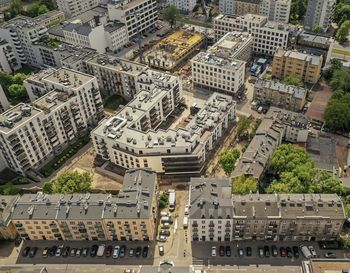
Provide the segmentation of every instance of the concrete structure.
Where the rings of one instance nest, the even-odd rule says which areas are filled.
[[[131,101],[116,115],[102,121],[96,129],[92,131],[92,139],[96,151],[102,158],[110,161],[122,169],[138,167],[148,167],[162,175],[174,177],[175,175],[187,177],[200,174],[209,155],[229,127],[235,119],[235,103],[230,96],[222,95],[215,93],[209,98],[205,104],[186,126],[173,129],[159,129],[163,121],[167,119],[182,99],[182,88],[177,77],[146,69],[138,79],[136,83],[140,89],[135,98]]]
[[[282,80],[283,79],[288,76],[295,77],[305,82],[312,83],[317,83],[320,77],[322,67],[323,59],[322,55],[320,56],[311,55],[295,51],[287,50],[287,51],[279,47],[274,56],[272,66],[272,76]]]
[[[38,17],[33,18],[37,23],[48,28],[52,26],[54,24],[56,24],[65,20],[65,16],[63,12],[58,10],[53,10],[43,14],[36,16]]]
[[[123,189],[115,196],[108,194],[57,194],[49,195],[41,193],[33,194],[25,194],[15,203],[11,218],[12,222],[15,226],[19,234],[23,239],[38,240],[115,240],[129,241],[132,240],[146,241],[155,239],[155,226],[157,214],[157,182],[156,175],[153,171],[145,169],[131,169],[126,172],[123,183]]]
[[[92,9],[100,4],[101,0],[77,0],[73,1],[65,0],[57,0],[57,5],[60,11],[64,12],[64,13],[67,18],[77,16],[83,13],[88,10]]]
[[[215,242],[226,241],[253,240],[282,240],[291,241],[335,240],[339,238],[345,218],[344,208],[341,198],[334,194],[265,194],[231,195],[231,181],[226,178],[220,180],[216,178],[192,178],[189,191],[190,199],[190,223],[191,241],[211,241]]]
[[[297,113],[273,107],[270,107],[270,109],[258,128],[254,137],[238,162],[232,174],[232,177],[237,177],[243,174],[252,176],[256,179],[260,181],[269,166],[269,159],[273,152],[282,142],[282,140],[293,143],[305,143],[307,140],[309,125],[308,119],[304,115]]]
[[[192,66],[192,77],[194,86],[203,88],[218,92],[222,92],[233,95],[240,91],[244,84],[245,74],[245,68],[246,62],[251,58],[251,49],[253,40],[248,33],[231,32],[227,34],[215,44],[205,52],[201,52],[191,60]]]
[[[0,70],[2,70],[9,73],[12,73],[17,70],[21,68],[21,64],[18,59],[17,59],[14,51],[11,45],[5,40],[0,40]]]
[[[272,21],[280,23],[287,23],[289,22],[289,18],[291,5],[291,0],[263,0],[260,2],[259,9],[259,14],[267,17],[269,21]]]
[[[13,207],[19,196],[15,195],[6,196],[2,195],[0,195],[0,239],[3,240],[8,240],[15,239],[17,235],[17,232],[15,227],[11,221],[11,214]]]
[[[108,5],[108,13],[110,20],[117,20],[126,25],[128,33],[129,39],[133,38],[137,36],[139,32],[142,33],[146,32],[155,28],[155,25],[158,19],[158,9],[156,0],[109,0]]]
[[[302,262],[302,273],[321,273],[338,272],[345,273],[350,270],[349,260],[347,258],[343,259],[338,259],[340,258],[330,260],[326,259],[318,258],[320,259],[314,259],[308,260]]]
[[[5,111],[10,108],[10,104],[2,87],[0,83],[0,113],[4,112]]]
[[[198,33],[180,30],[161,40],[154,46],[148,51],[144,54],[144,58],[143,62],[151,67],[167,71],[174,71],[191,57],[198,52],[200,48],[204,41],[204,35]]]
[[[268,103],[273,106],[297,112],[302,110],[306,102],[307,90],[303,88],[298,87],[284,84],[278,81],[270,80],[259,79],[254,83],[254,88],[253,99],[264,103]]]
[[[323,31],[327,31],[330,26],[332,19],[335,6],[336,2],[335,0],[309,0],[308,3],[307,9],[305,17],[304,28],[307,30],[312,30],[312,29],[315,25],[319,25],[323,30]]]
[[[253,52],[259,54],[272,56],[276,51],[278,47],[284,48],[286,49],[288,45],[289,34],[293,27],[293,26],[287,24],[272,22],[268,21],[266,17],[259,15],[247,14],[241,17],[237,17],[218,15],[214,20],[214,27],[215,35],[216,39],[218,39],[228,32],[237,31],[245,31],[249,32],[252,36],[253,40],[253,44],[252,48]]]
[[[219,11],[221,14],[242,16],[249,13],[250,14],[258,14],[259,12],[259,8],[260,0],[220,0],[219,3]]]
[[[167,0],[167,4],[176,6],[176,8],[182,12],[188,13],[192,11],[196,5],[196,0]]]
[[[96,123],[100,119],[103,110],[102,101],[98,88],[97,79],[93,76],[64,68],[62,68],[49,74],[41,79],[46,89],[50,92],[36,100],[30,106],[22,103],[10,109],[0,115],[0,143],[1,153],[8,167],[14,171],[24,175],[38,169],[75,139],[87,130],[89,126]]]

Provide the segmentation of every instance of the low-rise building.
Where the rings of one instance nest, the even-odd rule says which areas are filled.
[[[170,5],[174,5],[179,11],[187,13],[192,12],[195,7],[197,3],[197,1],[195,0],[167,0],[167,4]]]
[[[104,25],[104,29],[106,45],[108,49],[114,51],[120,49],[129,42],[129,40],[126,25],[117,21],[111,21]]]
[[[0,239],[3,240],[8,240],[15,239],[17,235],[17,231],[11,220],[11,215],[14,205],[19,197],[20,196],[14,195],[7,196],[1,195],[0,198]]]
[[[179,30],[165,38],[161,40],[154,46],[148,51],[144,54],[143,58],[143,62],[151,67],[163,70],[172,72],[176,70],[181,65],[198,52],[205,39],[204,35],[194,32]]]
[[[254,84],[254,88],[253,99],[261,102],[270,104],[270,105],[288,110],[297,112],[302,110],[306,102],[307,90],[303,88],[285,84],[279,81],[271,80],[258,79]]]
[[[150,241],[155,240],[156,232],[155,226],[157,214],[157,201],[158,191],[156,173],[148,169],[132,169],[127,171],[124,178],[122,190],[115,196],[108,194],[54,194],[50,195],[41,193],[33,194],[25,194],[19,198],[14,205],[11,220],[22,238],[28,240],[95,240]]]
[[[285,51],[283,48],[279,48],[274,55],[272,66],[272,75],[279,79],[283,79],[288,76],[295,77],[305,82],[312,83],[317,83],[320,78],[323,60],[322,54],[321,56],[312,55],[295,51],[289,50]]]
[[[57,5],[59,10],[63,12],[67,18],[74,17],[79,15],[93,8],[98,6],[102,1],[100,0],[77,0],[73,1],[65,0],[57,0]]]
[[[338,239],[345,220],[344,208],[340,197],[334,194],[262,194],[232,195],[231,181],[229,179],[205,178],[192,178],[189,190],[190,201],[189,226],[192,241],[209,241],[214,242],[248,240],[273,240],[300,241],[333,240]]]
[[[45,87],[49,92],[36,100],[30,105],[21,103],[11,108],[0,115],[0,145],[1,153],[6,163],[7,167],[23,175],[30,173],[31,170],[37,170],[69,144],[69,143],[88,130],[89,126],[96,124],[101,117],[103,110],[102,100],[98,88],[97,79],[93,76],[65,68],[61,68],[45,76],[41,79]]]
[[[215,92],[221,92],[233,95],[239,93],[244,85],[246,60],[247,62],[251,56],[252,39],[248,33],[231,32],[227,34],[215,44],[205,52],[201,52],[194,57],[191,61],[192,65],[192,73],[193,85],[197,87],[208,89]]]
[[[272,21],[280,23],[287,23],[289,22],[289,18],[291,6],[291,0],[262,0],[259,5],[259,14],[267,17],[269,21]]]
[[[210,153],[228,128],[232,125],[235,119],[235,103],[230,96],[214,93],[200,109],[187,125],[177,128],[159,129],[160,125],[169,117],[182,99],[182,88],[177,77],[154,71],[148,69],[135,83],[140,86],[140,92],[116,115],[101,122],[91,135],[96,152],[103,158],[115,164],[121,169],[149,167],[161,175],[174,177],[174,175],[187,177],[200,174]]]
[[[14,50],[10,44],[5,40],[0,40],[0,70],[2,70],[9,73],[12,73],[17,70],[21,68],[21,64],[15,54]]]
[[[249,13],[250,14],[258,14],[259,12],[259,7],[260,1],[258,0],[220,0],[219,3],[219,11],[221,14],[234,15],[242,16]]]
[[[275,149],[281,144],[283,140],[292,143],[305,143],[307,140],[309,125],[308,119],[302,114],[280,109],[271,106],[270,109],[258,128],[254,137],[238,162],[232,174],[232,177],[237,177],[243,174],[252,176],[256,179],[260,181],[269,166],[269,159]]]

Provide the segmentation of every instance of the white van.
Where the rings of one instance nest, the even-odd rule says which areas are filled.
[[[184,216],[183,221],[183,225],[184,229],[188,228],[188,219],[189,221],[188,216]]]
[[[309,259],[313,256],[312,255],[308,247],[303,245],[300,246],[301,251],[303,254],[305,258]]]
[[[103,256],[105,252],[105,244],[103,244],[99,246],[98,249],[97,253],[97,257],[103,257]]]

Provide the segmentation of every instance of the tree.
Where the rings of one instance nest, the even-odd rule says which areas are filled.
[[[246,134],[248,129],[249,129],[251,122],[248,118],[244,116],[240,116],[236,128],[236,133],[238,137],[240,137]]]
[[[234,179],[233,178],[232,189],[232,193],[236,194],[245,195],[243,194],[253,193],[257,192],[258,188],[258,181],[254,178],[252,176],[248,176],[242,175]]]
[[[89,172],[85,172],[81,173],[77,171],[68,171],[66,172],[65,172],[60,175],[53,181],[52,188],[53,193],[85,193],[89,191],[91,186],[92,180],[92,174]]]
[[[12,81],[12,78],[10,74],[2,70],[0,70],[0,82],[2,86],[5,89],[3,90],[7,90],[9,85],[11,85]]]
[[[306,0],[292,0],[291,6],[290,17],[290,21],[302,21],[305,15],[306,11],[306,7],[307,5]]]
[[[350,20],[347,20],[342,23],[337,32],[335,37],[338,42],[343,43],[347,41],[349,33],[350,24]]]
[[[340,70],[342,67],[342,62],[338,59],[332,59],[331,58],[329,67],[325,70],[324,69],[323,75],[327,81],[331,80],[335,71]]]
[[[53,192],[53,184],[50,182],[46,182],[43,186],[43,192],[47,194],[52,194]]]
[[[164,192],[160,195],[159,202],[159,204],[158,205],[160,209],[165,209],[169,204],[169,197],[168,193]]]
[[[22,10],[22,5],[23,5],[21,0],[12,0],[11,5],[9,9],[10,12],[13,17],[14,17],[19,14]]]
[[[171,25],[171,27],[176,26],[176,21],[179,15],[179,13],[175,5],[170,5],[163,10],[163,14],[162,14],[164,19],[168,21]]]
[[[317,24],[315,24],[314,26],[313,24],[312,30],[315,34],[319,34],[323,32],[323,30],[321,26]]]
[[[334,130],[349,128],[350,124],[350,108],[349,104],[345,103],[344,101],[338,100],[330,100],[326,108],[325,113],[325,123],[327,128]]]
[[[334,21],[339,25],[341,25],[344,21],[349,20],[350,20],[350,3],[345,1],[339,1],[337,5],[335,7],[333,18]]]
[[[48,12],[49,10],[46,5],[43,5],[43,4],[39,6],[38,11],[38,15],[40,15]]]
[[[22,85],[24,80],[28,78],[28,75],[27,75],[23,73],[16,73],[12,78],[12,82],[13,84],[17,84]]]
[[[27,93],[25,87],[23,85],[17,84],[13,84],[9,86],[8,89],[10,97],[20,100],[27,97]]]
[[[349,218],[350,218],[350,204],[346,204],[344,208],[346,217]]]
[[[321,193],[330,194],[333,193],[338,194],[339,196],[343,195],[346,191],[341,181],[340,181],[327,172],[318,170],[314,180],[316,182],[312,184],[311,183],[309,191],[312,192],[317,193]]]
[[[10,184],[7,184],[1,188],[1,194],[6,195],[15,195],[20,193],[21,191],[21,190],[12,184],[8,183]]]
[[[287,76],[284,80],[284,83],[290,85],[296,86],[299,87],[303,87],[304,85],[301,79],[291,76]]]
[[[219,161],[222,168],[227,176],[229,176],[234,168],[235,164],[237,160],[240,156],[240,151],[236,149],[232,149],[224,152],[220,155]]]

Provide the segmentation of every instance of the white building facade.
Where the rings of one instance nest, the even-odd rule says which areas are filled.
[[[197,3],[196,0],[167,0],[167,4],[169,5],[173,5],[179,10],[187,13],[193,11],[193,10]]]
[[[289,22],[289,18],[291,5],[291,0],[262,0],[259,6],[259,14],[267,17],[269,21],[272,21],[280,23],[287,23]]]
[[[56,2],[59,10],[63,11],[66,17],[68,18],[72,17],[77,16],[88,10],[97,6],[103,1],[99,0],[76,0],[72,1],[68,0],[57,0]]]

